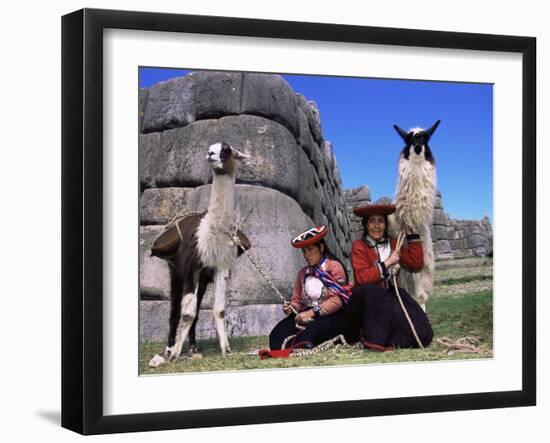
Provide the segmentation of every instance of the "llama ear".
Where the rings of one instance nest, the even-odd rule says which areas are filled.
[[[438,120],[433,126],[426,131],[426,134],[429,139],[433,134],[439,125],[441,121],[442,120]]]
[[[398,126],[397,125],[393,125],[394,128],[402,138],[406,141],[407,137],[407,133],[402,129]]]
[[[237,148],[232,148],[233,152],[233,155],[236,160],[246,160],[250,158],[250,156],[243,153],[236,149]]]

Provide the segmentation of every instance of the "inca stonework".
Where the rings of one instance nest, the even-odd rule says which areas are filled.
[[[491,222],[486,215],[482,220],[459,220],[451,219],[443,209],[441,192],[438,192],[435,200],[431,232],[436,260],[455,259],[459,258],[492,256],[493,234]],[[363,206],[371,203],[370,189],[365,185],[357,188],[345,191],[349,216],[351,224],[351,231],[352,241],[361,238],[363,231],[360,218],[353,214],[353,208]]]
[[[186,212],[207,210],[212,178],[204,154],[210,144],[223,140],[250,156],[250,160],[240,165],[237,173],[236,198],[242,228],[252,242],[250,253],[276,288],[289,299],[295,276],[304,263],[301,252],[289,246],[291,238],[308,227],[325,223],[329,227],[328,246],[350,271],[349,253],[353,242],[362,230],[359,219],[352,214],[351,208],[369,203],[371,198],[368,186],[344,191],[332,143],[324,139],[319,110],[314,102],[295,92],[280,75],[208,72],[199,71],[140,90],[139,99],[140,236],[140,339],[165,341],[168,333],[169,299],[169,276],[166,262],[150,256],[150,245],[172,220]],[[232,273],[227,294],[227,331],[229,335],[266,335],[283,315],[279,298],[243,254],[237,261]],[[492,230],[488,218],[481,221],[454,221],[443,212],[440,195],[435,206],[432,233],[437,259],[492,254]],[[197,329],[197,338],[214,337],[216,333],[211,311],[213,300],[212,288],[208,289],[204,299]]]
[[[329,227],[328,246],[349,268],[349,252],[351,248],[351,228],[340,174],[331,143],[324,139],[319,110],[314,102],[295,92],[281,76],[261,74],[206,72],[194,72],[188,75],[157,84],[140,92],[140,135],[139,140],[141,197],[140,204],[140,339],[165,340],[167,335],[169,305],[168,270],[165,262],[150,256],[149,249],[154,240],[175,217],[190,211],[205,211],[208,205],[211,177],[204,154],[208,145],[223,140],[250,156],[250,160],[238,167],[236,191],[238,212],[241,218],[241,228],[253,243],[250,253],[276,287],[289,299],[295,276],[304,263],[300,251],[290,247],[290,239],[308,227],[325,223]],[[228,290],[227,322],[229,335],[265,335],[283,315],[278,297],[245,256],[240,256],[233,270]],[[215,337],[215,329],[211,312],[213,295],[210,287],[205,297],[197,331],[199,337]]]

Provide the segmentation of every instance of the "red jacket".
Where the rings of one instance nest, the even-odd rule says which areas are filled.
[[[389,274],[384,264],[379,262],[377,251],[374,247],[368,244],[362,239],[353,242],[352,247],[351,261],[354,274],[355,285],[366,283],[373,283],[381,286],[385,286],[385,281]],[[402,246],[401,251],[399,264],[411,271],[416,272],[421,270],[424,266],[422,242],[417,234],[407,236],[407,244]],[[390,243],[391,251],[394,251],[396,244],[396,240],[390,237]]]

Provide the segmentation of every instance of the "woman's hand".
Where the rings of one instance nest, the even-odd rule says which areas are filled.
[[[399,262],[400,258],[400,251],[394,250],[391,254],[384,262],[384,263],[387,269],[388,268]]]
[[[314,313],[312,309],[307,309],[309,310],[303,311],[301,312],[296,315],[296,323],[301,325],[305,325],[311,321],[312,321],[314,317]]]
[[[292,314],[293,312],[292,307],[290,302],[286,301],[283,304],[283,312],[288,316]]]

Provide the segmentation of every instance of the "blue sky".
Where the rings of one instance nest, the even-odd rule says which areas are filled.
[[[493,220],[492,177],[493,173],[493,85],[481,84],[360,78],[289,75],[283,75],[294,90],[315,101],[319,107],[324,137],[332,142],[341,173],[344,188],[352,188],[365,184],[369,186],[373,201],[382,196],[394,197],[397,174],[397,163],[400,152],[404,145],[402,140],[393,128],[394,123],[406,130],[418,126],[427,128],[440,118],[441,123],[431,140],[430,145],[436,161],[439,188],[442,193],[444,210],[453,218],[464,219],[480,219],[487,214]],[[147,87],[159,81],[183,75],[188,71],[174,69],[142,68],[140,72],[140,87]]]

